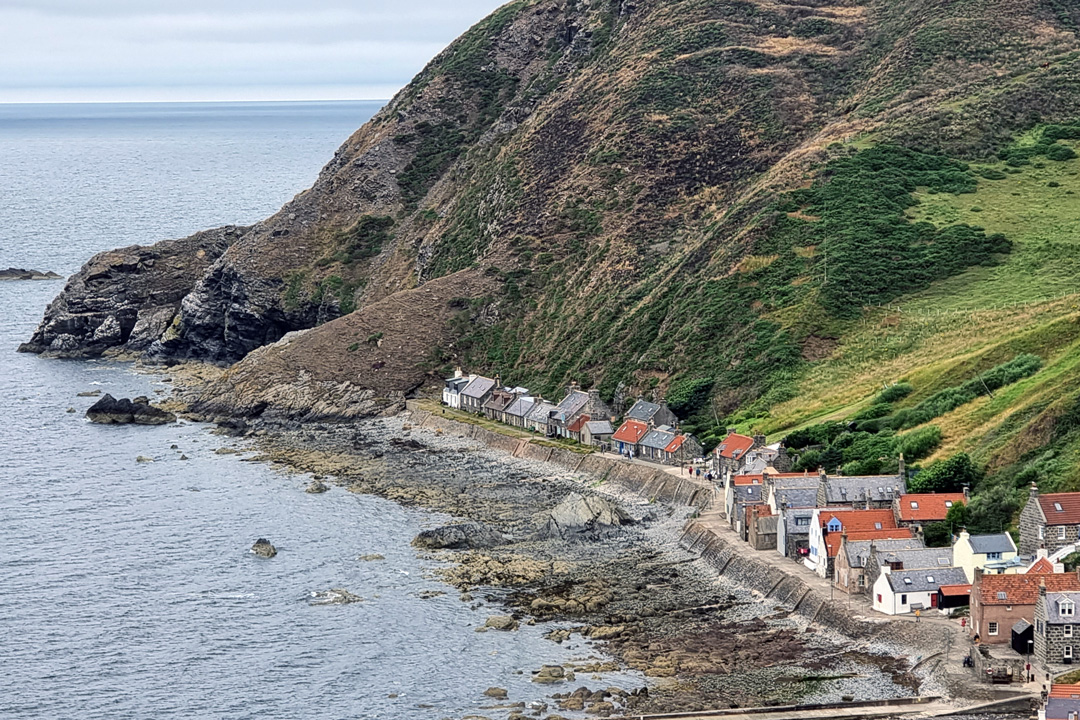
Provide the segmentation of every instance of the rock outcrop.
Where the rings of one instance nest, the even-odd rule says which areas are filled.
[[[561,503],[551,510],[545,521],[536,534],[536,539],[597,539],[608,536],[618,531],[621,526],[634,523],[632,518],[616,504],[598,496],[585,496],[571,492]]]
[[[151,246],[132,246],[97,254],[71,277],[61,294],[48,306],[43,319],[30,340],[18,349],[23,352],[43,353],[57,357],[80,358],[97,357],[109,350],[143,351],[162,335],[171,324],[183,300],[211,264],[246,230],[230,226],[195,234],[187,238],[163,241]]]
[[[86,411],[86,417],[94,423],[105,424],[122,424],[163,425],[176,421],[176,416],[172,413],[150,405],[146,398],[138,398],[134,401],[129,399],[117,399],[109,394],[105,394],[93,405]]]
[[[329,590],[312,592],[309,602],[312,605],[342,605],[362,602],[364,598],[342,588],[334,588]]]
[[[49,280],[62,279],[59,274],[50,271],[44,272],[33,270],[14,268],[0,269],[0,281],[9,280]]]
[[[426,549],[483,549],[505,544],[506,540],[501,532],[489,526],[479,523],[465,523],[445,526],[431,530],[421,531],[412,542],[414,546]]]
[[[271,558],[277,555],[277,549],[265,538],[258,538],[251,549],[258,557]]]

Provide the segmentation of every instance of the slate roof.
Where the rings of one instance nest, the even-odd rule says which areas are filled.
[[[910,528],[894,528],[846,533],[847,542],[867,541],[871,540],[878,541],[889,539],[912,539],[912,532]],[[824,536],[828,557],[836,557],[845,533],[833,532]]]
[[[453,392],[458,393],[471,381],[466,377],[453,377],[455,378],[450,378],[445,381],[446,387]]]
[[[479,399],[489,392],[496,384],[494,379],[478,376],[463,389],[460,394],[469,397]]]
[[[951,567],[953,563],[953,553],[952,548],[933,548],[920,547],[907,549],[886,549],[877,553],[878,560],[883,564],[900,562],[904,570],[926,568],[936,568]]]
[[[796,518],[805,518],[812,520],[813,508],[798,508],[794,509],[788,508],[783,515],[786,527],[786,533],[794,535],[809,535],[810,523],[803,525],[797,525]]]
[[[966,502],[964,493],[920,493],[902,495],[897,502],[900,519],[906,521],[937,521],[944,520],[950,508],[955,504]]]
[[[658,450],[664,450],[672,442],[675,437],[674,433],[667,430],[656,428],[647,433],[639,443],[643,446]]]
[[[489,400],[484,403],[483,408],[501,412],[514,403],[514,398],[513,394],[502,390],[495,390]]]
[[[1031,623],[1024,619],[1020,619],[1011,629],[1013,633],[1019,634],[1023,633],[1029,628],[1034,627]]]
[[[1077,614],[1080,609],[1080,592],[1048,592],[1046,599],[1046,614],[1047,622],[1051,624],[1076,624],[1080,615]],[[1060,614],[1060,610],[1062,602],[1072,602],[1073,610],[1071,615],[1064,615]]]
[[[906,570],[893,571],[887,575],[890,586],[894,592],[934,592],[942,585],[966,585],[966,576],[963,568],[951,568]]]
[[[982,574],[980,581],[979,601],[983,605],[1035,605],[1039,595],[1040,582],[1045,583],[1048,592],[1080,592],[1080,577],[1075,573],[1051,574],[1028,574]]]
[[[1039,495],[1038,500],[1048,525],[1073,525],[1080,524],[1080,493],[1054,493],[1056,494]]]
[[[762,516],[757,519],[758,527],[758,532],[761,534],[776,534],[778,527],[778,516],[772,515],[767,516]]]
[[[974,552],[978,554],[984,554],[994,552],[999,552],[1003,553],[1016,552],[1016,548],[1010,536],[1006,533],[997,533],[999,534],[977,535],[969,536],[969,542]]]
[[[812,474],[802,473],[766,473],[769,479],[774,488],[780,489],[799,488],[812,488],[816,490],[820,482],[820,476],[816,473]]]
[[[753,438],[733,433],[727,436],[717,447],[715,453],[721,457],[732,459],[736,459],[742,456],[753,446],[754,442]]]
[[[537,401],[534,406],[529,412],[526,419],[530,422],[540,422],[545,424],[548,422],[550,413],[555,410],[555,406],[545,401]]]
[[[506,410],[506,414],[515,417],[526,417],[532,410],[536,403],[532,398],[519,398]]]
[[[762,502],[762,485],[749,485],[747,486],[739,486],[734,488],[734,499],[736,504],[756,504]]]
[[[647,423],[651,419],[660,411],[661,407],[659,404],[649,402],[639,398],[626,414],[626,419],[633,419],[642,421]]]
[[[642,422],[634,420],[627,420],[613,433],[613,440],[636,445],[649,430],[648,425]]]
[[[919,538],[910,538],[853,541],[849,540],[845,544],[845,550],[849,566],[858,568],[865,567],[870,555],[871,544],[874,544],[879,553],[883,550],[887,551],[924,548],[923,543]]]
[[[555,410],[556,414],[554,418],[564,421],[578,413],[585,407],[589,400],[589,394],[579,390],[573,390],[556,406]]]
[[[816,503],[816,495],[817,488],[791,488],[775,491],[777,503],[785,503],[789,507],[802,507],[813,508]]]
[[[600,435],[609,435],[613,433],[612,425],[609,421],[603,420],[594,420],[586,423],[586,426],[591,434],[595,436]]]
[[[905,487],[898,474],[889,476],[828,476],[825,483],[827,503],[844,503],[864,499],[868,496],[871,501],[888,501],[904,491]]]

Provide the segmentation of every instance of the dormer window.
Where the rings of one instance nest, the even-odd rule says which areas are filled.
[[[1064,617],[1069,617],[1074,616],[1075,604],[1070,600],[1063,600],[1059,602],[1059,614]]]
[[[837,532],[842,529],[842,525],[838,519],[834,517],[828,522],[827,527],[829,532]]]
[[[912,509],[918,509],[919,506],[917,501],[912,501],[911,500],[910,505]]]

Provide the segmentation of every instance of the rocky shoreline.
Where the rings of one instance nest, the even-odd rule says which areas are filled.
[[[451,563],[440,575],[467,603],[480,598],[504,607],[514,623],[549,624],[548,638],[557,643],[576,635],[600,642],[613,660],[596,660],[571,668],[560,678],[534,673],[552,688],[551,711],[642,714],[734,706],[885,698],[944,691],[934,680],[912,674],[899,646],[851,638],[814,627],[779,600],[770,600],[721,577],[695,554],[680,547],[678,540],[695,508],[654,502],[615,483],[598,484],[594,476],[548,462],[515,457],[467,437],[467,425],[459,433],[417,427],[417,416],[407,411],[399,415],[342,423],[307,423],[216,418],[223,433],[240,437],[258,451],[257,458],[312,476],[317,481],[449,514],[463,522],[482,526],[490,541],[475,547],[451,532],[445,549],[438,549],[445,536],[421,551]],[[571,495],[616,502],[626,523],[584,538],[537,533],[550,523],[552,511]],[[570,678],[585,672],[595,679],[618,669],[639,671],[643,684],[602,700],[583,694]]]

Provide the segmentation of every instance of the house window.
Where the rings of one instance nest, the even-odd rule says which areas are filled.
[[[1002,560],[1002,552],[989,552],[986,554],[988,560]]]
[[[994,636],[998,635],[999,626],[997,622],[988,622],[988,635]]]
[[[929,584],[934,584],[934,580],[933,576],[927,576],[926,579]]]
[[[1060,502],[1054,502],[1054,507],[1055,511],[1059,512],[1063,512],[1063,508]]]
[[[1069,638],[1073,637],[1073,625],[1063,625],[1063,637]]]
[[[842,526],[839,520],[834,518],[828,522],[827,526],[828,532],[837,532],[841,530]]]
[[[1000,600],[1006,600],[1007,598],[1007,593],[1004,591],[1001,591],[997,592],[997,599]]]
[[[1062,540],[1066,539],[1066,527],[1061,525],[1058,529],[1058,539]]]
[[[795,521],[796,526],[808,526],[810,523],[810,517],[797,517]]]
[[[907,598],[908,598],[907,594],[903,594],[901,595],[901,599],[900,601],[901,605],[907,605],[908,601]]]
[[[918,502],[916,501],[912,501],[911,500],[910,505],[912,509],[918,509]]]
[[[1043,624],[1042,620],[1038,619],[1037,618],[1035,623],[1036,627],[1036,633],[1041,634],[1043,633]]]
[[[877,530],[881,530],[882,528],[882,523],[878,522],[876,522],[875,525],[875,529]]]
[[[1038,526],[1037,531],[1037,536],[1040,540],[1044,539],[1044,526]]]
[[[1064,646],[1063,651],[1063,658],[1067,660],[1071,660],[1073,656],[1072,650],[1072,646]]]
[[[946,501],[945,502],[945,506],[947,510],[953,506],[953,502],[948,500]]]
[[[857,579],[857,584],[859,588],[865,587],[865,581],[866,579],[864,575],[859,575]]]
[[[1075,606],[1073,602],[1068,600],[1062,600],[1059,605],[1059,610],[1060,614],[1064,617],[1069,617],[1074,616],[1074,610]]]

